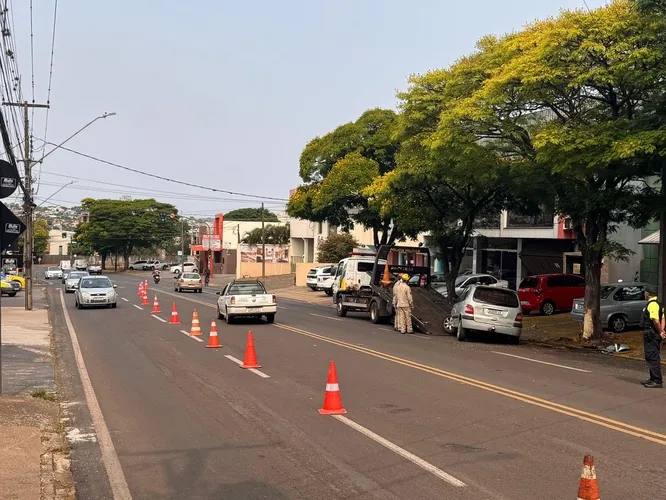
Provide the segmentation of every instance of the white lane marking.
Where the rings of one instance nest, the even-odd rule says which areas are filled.
[[[78,339],[66,307],[64,295],[60,289],[61,301],[66,325],[70,335],[73,350],[90,414],[96,431],[101,453],[101,458],[107,473],[114,500],[131,500],[132,498],[107,426],[93,388],[82,354]]]
[[[257,369],[248,369],[248,371],[252,372],[263,378],[270,378],[270,376],[264,373]],[[243,361],[240,360],[230,355],[225,355],[225,357],[239,365],[243,365]]]
[[[164,319],[160,317],[155,315],[156,314],[151,314],[152,317],[164,323],[168,322]]]
[[[286,307],[282,306],[277,306],[278,309],[288,309]]]
[[[203,339],[199,338],[198,336],[194,336],[190,335],[190,333],[184,330],[180,330],[180,332],[189,337],[199,342],[203,342]]]
[[[122,297],[121,298],[122,300],[126,302],[129,302],[129,299]]]
[[[490,351],[496,354],[507,356],[519,359],[533,362],[547,365],[580,372],[587,373],[592,373],[591,371],[562,365],[543,361],[506,353],[495,351]]]
[[[418,339],[427,340],[432,340],[432,337],[421,335],[415,334],[411,334],[413,335],[409,335],[409,337]]]
[[[314,313],[309,313],[310,315],[327,319],[337,321],[342,321],[342,320],[338,318],[334,318],[329,316],[321,315]]]
[[[135,304],[133,304],[133,308],[134,307],[140,310],[143,310],[143,308]]]
[[[363,434],[367,437],[371,439],[434,475],[448,483],[456,487],[466,487],[465,483],[438,468],[426,461],[364,427],[357,423],[342,415],[333,415],[334,418]]]

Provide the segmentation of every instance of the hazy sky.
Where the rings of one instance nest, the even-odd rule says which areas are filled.
[[[584,8],[583,0],[479,0],[464,2],[437,0],[339,0],[335,1],[203,0],[194,1],[150,0],[105,2],[85,0],[59,0],[51,101],[47,141],[58,143],[105,111],[118,115],[98,121],[66,145],[72,149],[148,172],[231,191],[283,198],[299,183],[298,158],[307,141],[359,116],[367,108],[396,106],[395,90],[406,88],[407,75],[449,65],[474,49],[475,42],[486,33],[501,34],[515,30],[535,19],[555,15],[562,9]],[[117,187],[80,180],[51,198],[58,201],[77,202],[84,197],[152,196],[146,189],[164,192],[153,196],[175,204],[185,213],[210,214],[244,206],[256,206],[259,201],[229,201],[232,197],[177,185],[106,166],[61,150],[45,159],[38,195],[40,201],[71,180],[56,174],[131,186]],[[54,0],[34,0],[33,17],[36,102],[46,101]],[[16,44],[24,95],[31,100],[30,16],[28,0],[13,0]],[[43,138],[45,110],[35,110],[34,136]],[[605,4],[605,0],[586,0],[591,9]]]

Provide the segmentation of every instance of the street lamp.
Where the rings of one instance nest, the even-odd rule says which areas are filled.
[[[40,163],[48,156],[56,150],[63,146],[63,145],[76,136],[91,125],[98,120],[117,115],[115,112],[108,113],[106,112],[99,116],[98,116],[89,122],[73,134],[42,156],[42,157],[38,162]]]

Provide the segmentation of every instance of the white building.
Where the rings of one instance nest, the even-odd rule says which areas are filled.
[[[46,252],[49,255],[61,255],[66,256],[68,255],[69,245],[75,232],[71,231],[54,230],[49,230],[49,239]]]

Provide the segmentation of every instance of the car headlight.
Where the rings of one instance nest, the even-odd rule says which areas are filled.
[[[115,291],[113,290],[110,291],[106,293],[107,297],[113,297],[115,295]]]

